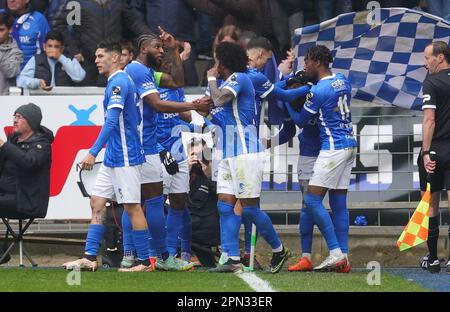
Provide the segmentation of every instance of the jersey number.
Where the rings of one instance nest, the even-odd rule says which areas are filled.
[[[350,110],[348,106],[348,99],[346,94],[339,96],[338,105],[342,118],[342,120],[344,120],[348,119],[350,114]]]

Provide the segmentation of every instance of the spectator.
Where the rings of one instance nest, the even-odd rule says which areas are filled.
[[[203,13],[211,16],[217,20],[221,21],[220,26],[235,25],[243,31],[252,31],[259,36],[263,36],[269,39],[274,47],[277,55],[287,50],[290,45],[289,32],[289,28],[286,15],[278,0],[248,0],[244,1],[228,0],[186,0],[184,1]]]
[[[293,42],[294,34],[295,29],[303,27],[304,23],[304,14],[303,5],[302,1],[294,0],[279,0],[280,3],[284,9],[288,17],[289,28],[291,39],[291,43]]]
[[[153,33],[159,33],[158,25],[160,26],[175,37],[179,41],[189,42],[195,48],[195,13],[192,7],[191,7],[182,0],[131,0],[131,5],[135,11],[140,14],[147,25]],[[195,62],[197,58],[195,49],[193,49],[188,60],[183,63],[185,86],[197,86],[199,82],[195,66]]]
[[[217,33],[213,42],[213,52],[219,43],[226,41],[226,42],[230,42],[238,44],[240,39],[241,31],[237,26],[232,25],[228,25],[219,29]],[[202,77],[201,84],[202,86],[207,85],[207,81],[206,72],[208,70],[205,70]],[[211,60],[208,65],[206,69],[211,68],[214,66],[214,60]]]
[[[120,44],[122,49],[122,53],[120,59],[120,64],[122,69],[126,67],[134,58],[135,57],[132,43],[128,40],[124,39],[120,41]]]
[[[336,16],[345,13],[352,12],[352,0],[316,0],[315,5],[315,9],[317,17],[321,23],[322,22],[331,19]]]
[[[427,0],[428,4],[428,12],[434,15],[444,18],[445,20],[450,21],[450,1],[448,0]]]
[[[69,55],[74,55],[86,72],[86,77],[81,84],[84,86],[106,86],[106,79],[103,75],[99,76],[97,68],[94,62],[97,44],[107,38],[113,41],[118,41],[123,37],[130,39],[149,32],[149,29],[124,0],[111,0],[106,2],[102,0],[78,0],[81,10],[80,14],[81,18],[80,25],[72,25],[72,32],[69,32],[68,26],[68,15],[71,11],[66,6],[66,1],[61,1],[60,6],[56,11],[53,25],[55,30],[62,32],[68,49]]]
[[[198,31],[198,35],[197,58],[200,60],[212,60],[212,40],[213,36],[212,32],[211,17],[203,13],[197,12]]]
[[[399,7],[408,8],[420,8],[422,5],[423,0],[380,0],[382,1],[378,1],[383,8]],[[366,10],[367,8],[368,3],[373,0],[353,0],[353,10],[355,11],[359,11]],[[428,2],[430,1],[434,1],[432,0],[428,0]]]
[[[64,43],[62,34],[57,31],[51,31],[47,34],[44,48],[44,52],[31,58],[17,78],[17,86],[30,89],[36,89],[40,88],[45,91],[49,91],[55,86],[74,86],[83,80],[86,74],[76,58],[70,59],[63,54],[64,48]]]
[[[12,34],[22,52],[24,57],[21,66],[21,70],[33,55],[41,53],[45,42],[45,36],[50,30],[47,20],[44,15],[39,12],[34,10],[30,4],[30,0],[7,0],[7,7],[6,11],[11,13],[14,17],[14,24]]]
[[[14,39],[10,36],[14,20],[12,16],[8,14],[4,13],[0,13],[0,95],[9,95],[9,90],[10,80],[16,77],[16,76],[20,71],[20,65],[23,59],[23,55],[22,51],[18,48],[17,44]]]
[[[36,105],[31,103],[19,107],[14,113],[13,134],[9,136],[6,142],[0,139],[0,216],[6,218],[27,218],[32,217],[43,218],[46,214],[49,200],[50,186],[51,146],[54,138],[53,134],[50,130],[40,125],[42,118],[42,114],[40,108]]]

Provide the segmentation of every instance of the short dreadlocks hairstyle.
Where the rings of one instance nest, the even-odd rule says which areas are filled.
[[[308,59],[315,61],[319,61],[320,63],[326,67],[329,67],[329,64],[333,62],[333,59],[331,51],[326,47],[322,45],[317,45],[308,49],[305,57]]]
[[[246,72],[248,63],[248,58],[245,50],[240,46],[234,43],[226,42],[221,42],[216,48],[215,53],[218,60],[222,65],[233,72]]]

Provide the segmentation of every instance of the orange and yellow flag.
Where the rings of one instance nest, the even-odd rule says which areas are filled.
[[[426,191],[423,195],[421,200],[410,220],[404,229],[397,242],[397,245],[400,251],[403,251],[410,248],[418,245],[426,241],[428,237],[429,223],[429,207],[431,195],[430,188],[430,183],[427,183],[427,187]]]

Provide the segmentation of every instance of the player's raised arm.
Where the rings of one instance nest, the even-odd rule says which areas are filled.
[[[173,88],[171,89],[179,88],[184,86],[184,73],[183,62],[180,56],[178,44],[176,40],[171,34],[167,32],[162,28],[158,27],[161,34],[160,37],[164,47],[166,48],[166,58],[170,59],[171,65],[169,69],[171,73],[163,73],[161,77],[160,86],[166,88]]]
[[[219,89],[217,85],[217,77],[218,75],[217,64],[207,72],[209,90],[210,90],[211,99],[213,103],[217,106],[221,106],[228,102],[232,100],[236,97],[234,93],[229,89],[228,88],[224,88],[220,90]]]

